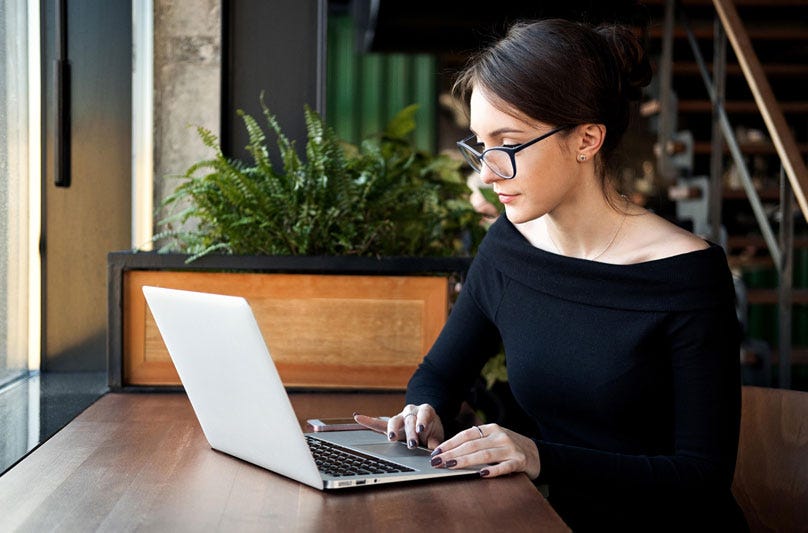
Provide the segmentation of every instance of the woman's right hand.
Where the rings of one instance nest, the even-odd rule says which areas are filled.
[[[441,420],[432,406],[428,404],[422,404],[418,406],[411,404],[407,404],[400,413],[386,420],[355,413],[354,418],[356,422],[375,431],[386,434],[389,440],[393,441],[398,440],[406,442],[409,448],[413,448],[419,445],[423,445],[432,450],[444,440],[444,431]]]

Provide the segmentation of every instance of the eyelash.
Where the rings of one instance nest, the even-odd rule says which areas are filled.
[[[484,144],[484,143],[477,141],[474,147],[478,149],[478,151],[484,151],[486,148]],[[499,147],[512,148],[514,147],[519,146],[519,144],[502,144],[496,146]]]

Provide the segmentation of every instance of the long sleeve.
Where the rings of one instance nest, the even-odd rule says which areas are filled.
[[[563,257],[532,247],[505,218],[492,226],[472,266],[466,286],[442,334],[410,383],[409,397],[434,404],[443,418],[455,414],[458,398],[501,340],[505,350],[510,388],[521,408],[534,420],[540,436],[537,442],[542,468],[538,482],[549,484],[550,501],[574,529],[587,530],[600,526],[666,528],[691,524],[697,514],[710,511],[716,524],[741,525],[740,512],[730,492],[737,448],[740,414],[739,328],[734,308],[734,291],[723,250],[713,245],[704,250],[640,264],[614,265]]]
[[[640,411],[648,420],[636,419],[635,424],[643,423],[647,433],[658,433],[660,437],[670,438],[669,446],[660,438],[659,450],[647,449],[642,453],[624,453],[538,440],[543,462],[542,481],[562,480],[566,484],[578,483],[585,484],[609,482],[611,486],[647,491],[660,490],[700,490],[708,487],[727,488],[731,483],[737,449],[740,400],[740,381],[737,346],[737,323],[728,308],[724,313],[709,312],[676,314],[666,320],[664,334],[659,336],[670,344],[658,349],[671,364],[670,383],[658,382],[670,396],[670,412],[659,410],[659,405],[668,409],[667,400],[650,410]],[[664,427],[656,428],[658,419],[670,420],[670,437]],[[611,416],[620,416],[616,411]]]
[[[438,338],[408,384],[406,398],[407,403],[428,403],[434,407],[442,420],[447,421],[456,415],[460,405],[487,360],[498,352],[501,345],[499,334],[495,325],[482,311],[472,294],[479,280],[477,267],[473,264],[466,281]]]

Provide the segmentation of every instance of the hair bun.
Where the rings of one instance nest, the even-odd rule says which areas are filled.
[[[642,88],[648,85],[652,78],[653,74],[650,62],[646,53],[635,34],[627,26],[609,24],[597,26],[596,32],[604,38],[608,44],[617,63],[618,68],[622,76],[621,89],[629,99],[640,100],[642,93]]]

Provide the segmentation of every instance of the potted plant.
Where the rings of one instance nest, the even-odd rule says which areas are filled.
[[[305,157],[300,156],[262,100],[263,116],[277,147],[280,164],[273,166],[267,133],[254,117],[239,111],[249,135],[250,164],[223,155],[217,137],[201,126],[197,131],[214,156],[191,166],[163,205],[169,212],[155,238],[160,245],[158,252],[116,252],[109,255],[110,326],[108,351],[111,387],[175,385],[179,383],[139,290],[146,284],[244,295],[250,300],[284,381],[288,386],[401,388],[442,327],[449,305],[449,287],[462,276],[484,231],[468,199],[469,192],[456,159],[416,149],[408,136],[415,127],[415,105],[402,110],[383,131],[354,146],[338,138],[315,112],[305,108],[307,131]]]

